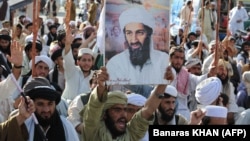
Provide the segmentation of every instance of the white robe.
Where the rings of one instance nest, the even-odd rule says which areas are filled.
[[[249,17],[245,8],[243,7],[242,6],[239,10],[238,7],[234,7],[231,11],[230,9],[229,16],[230,20],[229,21],[229,29],[231,32],[233,36],[237,31],[238,30],[244,30],[244,22],[248,20],[249,18]],[[242,20],[242,22],[238,23],[237,24],[237,20]]]
[[[83,73],[79,66],[76,66],[73,57],[71,49],[65,56],[65,51],[63,50],[62,54],[64,61],[63,63],[64,67],[65,84],[65,88],[63,92],[62,96],[68,103],[68,104],[78,95],[82,93],[85,93],[90,91],[90,87],[89,80],[91,79],[94,72],[95,71],[91,71],[90,75],[86,77],[84,77]]]

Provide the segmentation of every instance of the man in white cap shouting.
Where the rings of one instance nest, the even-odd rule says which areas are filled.
[[[167,53],[162,52],[154,49],[153,45],[152,36],[155,25],[155,20],[152,14],[145,9],[141,7],[137,7],[135,8],[130,8],[126,10],[120,15],[119,19],[120,27],[124,34],[125,38],[125,50],[111,58],[107,63],[107,68],[110,78],[107,82],[109,84],[161,84],[166,83],[166,79],[165,81],[163,75],[169,63]]]

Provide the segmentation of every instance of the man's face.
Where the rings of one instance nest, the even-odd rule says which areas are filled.
[[[57,33],[57,29],[56,28],[52,28],[51,30],[51,34],[56,35]]]
[[[73,57],[76,61],[77,60],[78,52],[78,48],[73,48],[72,51]]]
[[[132,49],[136,49],[142,47],[142,45],[143,45],[146,38],[147,34],[144,28],[143,24],[139,23],[130,23],[126,25],[125,30],[125,36],[127,41],[129,45]]]
[[[201,32],[202,31],[197,30],[196,33],[197,36],[200,36]]]
[[[27,30],[29,31],[29,34],[31,34],[33,30],[33,24],[32,26],[28,26]]]
[[[144,64],[149,58],[150,42],[150,38],[146,36],[148,36],[148,35],[147,31],[144,29],[144,25],[140,23],[128,23],[125,28],[125,32],[126,44],[129,50],[130,55],[130,59],[131,63],[135,66],[139,65],[142,68]]]
[[[127,121],[130,121],[135,113],[141,109],[142,107],[130,104],[128,104],[127,107]]]
[[[176,71],[177,73],[180,72],[181,69],[183,65],[184,61],[184,53],[182,52],[178,52],[178,51],[174,53],[173,56],[170,57],[171,65]]]
[[[183,35],[183,30],[181,29],[178,30],[178,35],[181,36]]]
[[[5,23],[1,26],[3,26],[3,28],[10,28],[10,23]]]
[[[55,62],[59,67],[63,67],[63,58],[64,57],[60,56],[56,58],[58,59],[55,60]]]
[[[45,63],[41,61],[36,64],[34,69],[36,69],[34,71],[36,72],[34,72],[36,77],[39,77],[37,76],[42,77],[47,77],[49,73],[49,66]]]
[[[115,26],[114,28],[113,26],[113,32],[115,37],[118,37],[120,33],[120,31],[119,27]]]
[[[188,69],[188,73],[189,71],[190,73],[198,76],[201,75],[201,65],[199,64],[197,64]]]
[[[189,36],[189,41],[191,41],[191,42],[197,39],[196,36],[192,35]]]
[[[43,126],[48,126],[50,124],[51,120],[50,120],[54,113],[56,108],[56,104],[55,101],[51,101],[44,99],[40,98],[36,98],[34,101],[35,106],[36,110],[35,113],[37,116],[39,120],[39,122],[42,126],[45,125]]]
[[[108,109],[104,118],[105,122],[107,127],[114,136],[119,136],[125,133],[127,125],[127,123],[126,116],[127,118],[126,105],[124,104],[115,104],[115,105]]]
[[[30,61],[32,58],[32,54],[33,50],[32,52],[33,48],[31,48],[27,53],[27,55]],[[36,49],[35,48],[36,52],[35,50],[35,56],[39,56],[40,55],[40,51]]]
[[[167,122],[168,122],[173,119],[173,118],[175,114],[176,102],[176,98],[174,97],[171,97],[167,98],[163,98],[158,108],[158,109],[161,114],[161,119]]]
[[[223,65],[219,66],[218,65],[217,73],[217,77],[221,80],[222,84],[226,84],[229,78],[228,77],[228,71],[225,66],[221,66]]]
[[[80,67],[83,72],[89,72],[91,69],[94,63],[92,55],[88,54],[83,54],[81,58],[78,60],[77,59],[77,63]]]
[[[0,47],[4,50],[5,50],[9,47],[10,43],[10,41],[2,39],[0,39]]]
[[[22,29],[18,27],[16,29],[16,33],[17,35],[21,35],[22,31]]]

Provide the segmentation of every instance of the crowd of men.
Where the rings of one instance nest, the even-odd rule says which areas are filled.
[[[249,18],[242,2],[238,0],[235,7],[229,11],[228,32],[222,40],[218,40],[215,33],[217,21],[216,2],[206,1],[197,14],[200,26],[191,32],[191,18],[193,9],[191,0],[187,0],[180,11],[181,24],[177,34],[171,35],[171,43],[167,52],[154,49],[152,41],[155,24],[153,18],[142,5],[142,1],[134,3],[139,7],[126,9],[119,17],[119,27],[125,38],[125,49],[110,58],[106,58],[97,46],[97,33],[100,23],[100,12],[104,5],[104,1],[89,0],[86,9],[89,14],[85,21],[71,20],[64,19],[63,23],[59,23],[56,11],[56,3],[52,4],[53,0],[48,0],[51,4],[46,4],[48,15],[47,19],[39,18],[37,40],[33,41],[34,37],[33,30],[35,25],[29,17],[22,15],[18,16],[19,21],[12,26],[8,20],[3,21],[0,31],[0,126],[0,140],[27,140],[31,141],[54,140],[67,141],[71,140],[78,141],[112,140],[137,141],[149,141],[148,125],[235,125],[250,124],[250,51],[250,41],[244,40],[239,50],[236,48],[234,35],[237,30],[244,30],[243,23]],[[115,81],[116,77],[123,81],[123,85],[116,85]]]

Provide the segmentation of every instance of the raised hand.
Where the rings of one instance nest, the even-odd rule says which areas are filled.
[[[10,49],[12,50],[10,50],[11,52],[11,56],[7,55],[7,57],[8,61],[15,65],[16,66],[22,66],[23,56],[23,48],[25,48],[18,43],[20,42],[13,40],[15,41],[12,41]]]
[[[97,83],[98,93],[103,93],[104,90],[107,89],[106,86],[106,81],[109,80],[109,75],[107,71],[106,67],[101,67],[97,72]]]
[[[171,66],[168,66],[166,69],[166,74],[165,72],[164,78],[169,81],[169,84],[174,80],[175,76],[175,74],[174,74]]]
[[[200,109],[198,109],[196,110],[191,112],[190,123],[188,124],[192,125],[196,125],[200,124],[202,119],[205,115],[205,112]]]
[[[18,106],[19,112],[17,116],[17,120],[19,125],[23,124],[26,119],[30,117],[33,112],[35,112],[35,105],[32,99],[31,100],[28,96],[26,97],[27,99],[28,104],[25,103],[24,97],[21,97],[21,101],[19,105]]]

